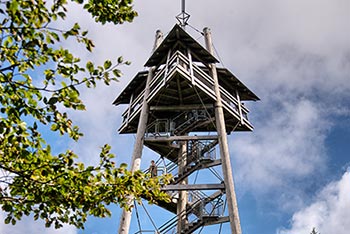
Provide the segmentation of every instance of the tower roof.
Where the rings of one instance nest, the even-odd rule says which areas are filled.
[[[261,99],[255,94],[242,82],[232,73],[229,70],[225,68],[217,68],[217,69],[219,84],[221,86],[225,89],[230,93],[234,94],[236,90],[238,91],[240,95],[240,99],[243,101],[258,101]],[[202,67],[203,70],[209,72],[208,68],[204,67]]]
[[[214,56],[210,54],[207,50],[194,39],[183,29],[176,23],[173,28],[162,42],[157,48],[145,64],[146,67],[156,66],[160,64],[165,62],[169,49],[175,50],[179,48],[189,48],[193,53],[193,58],[192,58],[194,62],[211,63],[217,63],[218,61]]]
[[[131,97],[132,94],[135,93],[137,95],[144,90],[146,83],[148,72],[149,71],[140,71],[142,72],[138,72],[135,76],[124,89],[117,98],[113,101],[113,105],[125,104],[129,104]]]
[[[229,70],[225,68],[217,68],[219,83],[225,89],[230,93],[234,94],[236,89],[239,91],[241,100],[244,101],[257,101],[261,99],[257,96],[243,83],[233,74]],[[131,96],[133,93],[137,95],[144,89],[146,83],[147,75],[148,71],[142,71],[136,74],[136,75],[113,102],[114,105],[125,104],[129,104]],[[200,67],[207,73],[209,73],[208,68],[204,67]]]

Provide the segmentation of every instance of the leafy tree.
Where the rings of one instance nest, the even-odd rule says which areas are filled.
[[[92,215],[100,217],[110,216],[110,212],[107,206],[112,203],[128,208],[128,196],[139,198],[145,195],[150,201],[169,198],[159,190],[160,185],[158,180],[140,172],[132,173],[125,169],[127,165],[115,166],[108,145],[103,146],[100,155],[100,164],[93,166],[86,166],[82,163],[76,162],[77,155],[69,150],[56,155],[51,152],[51,148],[42,135],[41,131],[46,128],[77,141],[82,135],[77,126],[73,124],[68,115],[66,110],[84,110],[85,106],[79,96],[78,86],[94,87],[101,81],[108,85],[122,75],[117,66],[128,64],[120,56],[114,64],[109,60],[98,66],[89,61],[84,65],[77,56],[62,45],[65,40],[73,41],[91,51],[95,45],[87,36],[88,32],[81,29],[77,22],[66,30],[57,25],[63,25],[67,13],[67,0],[55,0],[46,2],[42,0],[0,0],[0,161],[0,204],[6,215],[5,222],[14,224],[25,215],[33,214],[35,219],[44,219],[47,227],[53,225],[58,228],[67,223],[82,229],[87,216]],[[72,0],[90,13],[97,23],[108,23],[119,24],[132,21],[137,14],[132,7],[132,0]]]

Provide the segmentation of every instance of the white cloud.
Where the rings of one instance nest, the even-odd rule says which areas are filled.
[[[350,47],[348,43],[350,36],[349,30],[345,30],[346,24],[350,19],[346,9],[350,9],[350,2],[345,0],[328,1],[324,0],[317,0],[301,1],[289,0],[283,1],[269,0],[264,2],[258,1],[222,1],[219,5],[215,2],[203,5],[213,4],[208,7],[221,14],[219,18],[216,14],[198,16],[207,24],[212,23],[214,42],[217,46],[226,66],[232,69],[244,80],[248,80],[252,85],[253,90],[259,91],[263,97],[268,92],[284,89],[290,92],[309,93],[313,90],[321,90],[331,96],[337,94],[345,95],[350,89],[349,79],[350,63]],[[192,15],[196,22],[198,11]],[[214,5],[223,9],[218,11]],[[198,20],[196,24],[202,23]],[[209,17],[212,21],[206,20]]]
[[[0,233],[5,234],[24,234],[22,233],[31,234],[38,234],[36,233],[45,234],[77,234],[77,230],[74,226],[64,225],[62,228],[58,229],[54,229],[53,227],[49,228],[45,228],[45,223],[41,220],[34,221],[32,217],[23,217],[21,221],[17,221],[16,225],[6,224],[1,223],[0,228]],[[0,212],[0,220],[2,223],[6,216],[3,212]]]
[[[325,154],[324,141],[328,127],[325,123],[319,109],[311,101],[305,100],[300,100],[294,103],[280,103],[276,106],[265,104],[265,108],[270,108],[269,113],[259,124],[256,128],[256,132],[233,139],[231,143],[237,166],[236,177],[239,183],[245,186],[261,191],[267,191],[272,188],[283,187],[287,181],[298,180],[310,175],[316,171],[321,171],[325,161]]]
[[[350,173],[348,170],[339,181],[333,182],[326,186],[317,196],[314,202],[308,206],[300,210],[293,215],[291,222],[291,227],[287,229],[283,228],[277,231],[278,234],[291,234],[310,233],[310,232],[314,226],[321,233],[330,233],[345,234],[349,233],[350,227],[349,216],[350,218]]]

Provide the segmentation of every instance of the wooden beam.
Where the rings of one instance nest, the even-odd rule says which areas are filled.
[[[178,97],[174,96],[168,95],[166,93],[164,94],[160,94],[158,98],[159,99],[161,100],[162,97],[173,100],[178,100]]]
[[[181,141],[200,140],[217,140],[219,136],[215,135],[201,135],[199,136],[169,136],[145,137],[144,140],[146,142],[154,142],[167,141],[171,142],[172,141]]]
[[[197,110],[206,109],[210,109],[214,108],[214,105],[212,104],[200,105],[202,104],[199,104],[195,105],[187,105],[169,106],[151,106],[150,109],[152,112],[153,110],[160,111],[170,111],[177,110],[181,111],[186,110]]]
[[[222,161],[221,163],[221,159],[219,159],[212,161],[213,162],[203,164],[201,168],[202,169],[208,168],[216,166],[221,165]]]
[[[227,222],[230,222],[230,220],[229,216],[226,216],[222,217],[218,217],[215,219],[210,219],[210,217],[207,218],[209,219],[206,219],[204,218],[205,221],[203,225],[206,226],[212,225],[219,224]]]
[[[215,122],[215,118],[210,118],[211,119],[205,120],[207,121],[200,122],[196,124],[195,125],[190,127],[190,129],[196,129],[201,127],[204,126],[212,124],[215,128],[215,125],[213,121],[213,119],[214,119]],[[189,129],[187,128],[183,130],[180,132],[188,131]]]
[[[186,101],[191,99],[195,99],[202,98],[202,101],[205,97],[203,95],[200,97],[199,98],[200,92],[199,95],[196,93],[192,93],[191,91],[191,94],[183,98],[185,102]]]
[[[223,104],[221,99],[221,95],[217,72],[215,63],[211,63],[213,64],[209,64],[210,74],[213,79],[214,83],[214,89],[216,98],[215,109],[216,123],[217,131],[219,136],[219,140],[220,154],[222,162],[222,168],[224,180],[227,185],[225,189],[226,190],[227,204],[230,222],[231,232],[233,234],[242,234],[239,216],[236,195],[234,187],[233,175],[232,171],[229,151],[227,138],[223,108]],[[205,39],[206,49],[214,56],[214,52],[210,29],[206,27],[203,31]]]
[[[192,190],[223,190],[225,189],[225,185],[222,183],[218,184],[186,184],[180,185],[182,184],[174,185],[167,185],[160,189],[163,191],[173,191]]]
[[[183,102],[183,99],[181,86],[180,81],[178,76],[176,79],[178,91],[179,98],[179,102],[182,106]]]
[[[188,194],[186,190],[183,190],[178,192],[177,211],[177,215],[179,218],[177,225],[177,229],[179,234],[180,234],[182,229],[183,229],[187,226],[188,222],[187,216],[183,216],[183,215],[186,211],[186,207],[188,199]],[[178,168],[179,174],[185,173],[185,169],[187,165],[187,152],[186,154],[187,148],[187,144],[186,142],[182,142],[178,145],[180,145],[180,149],[178,153]],[[179,185],[182,186],[187,186],[188,184],[188,178],[181,181],[180,181]]]
[[[142,105],[135,142],[134,147],[132,158],[131,167],[132,172],[139,170],[140,168],[142,154],[143,144],[144,143],[143,139],[146,131],[149,111],[149,106],[147,102],[147,99],[150,93],[150,84],[154,74],[155,69],[156,71],[156,67],[151,67],[149,70],[146,82]],[[131,209],[130,211],[123,209],[122,213],[119,227],[118,234],[128,234],[129,232],[132,214]],[[158,30],[156,33],[155,44],[154,42],[153,52],[159,46],[163,38],[163,34]],[[130,195],[128,205],[132,205],[133,198]]]

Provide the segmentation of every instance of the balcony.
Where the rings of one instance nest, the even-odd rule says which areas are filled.
[[[181,52],[177,51],[168,59],[167,63],[160,67],[150,82],[150,92],[147,101],[150,105],[154,101],[161,90],[177,75],[178,75],[189,84],[193,87],[197,87],[202,92],[214,103],[216,99],[216,96],[214,90],[214,80],[197,64],[192,62],[184,55]],[[220,86],[220,91],[225,114],[229,118],[234,117],[238,122],[248,130],[252,130],[253,127],[247,118],[249,111],[239,100],[239,94],[238,92],[234,95],[230,93],[222,87]],[[123,118],[123,122],[119,130],[120,132],[124,132],[130,122],[137,120],[142,106],[144,91],[142,91],[135,99],[131,101],[128,109],[122,114]],[[192,91],[192,96],[196,95],[195,90]],[[202,104],[208,104],[207,102]]]

